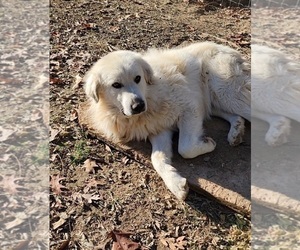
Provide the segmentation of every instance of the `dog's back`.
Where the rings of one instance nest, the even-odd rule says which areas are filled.
[[[209,42],[203,42],[190,45],[179,49],[196,57],[202,60],[202,78],[209,86],[211,93],[211,98],[213,106],[226,112],[239,115],[248,120],[251,120],[251,96],[250,73],[250,65],[244,60],[239,52],[229,47]]]
[[[300,122],[300,65],[287,57],[285,54],[280,51],[263,46],[257,45],[252,45],[252,89],[253,111],[259,110],[257,111],[266,112],[272,114],[282,115]]]

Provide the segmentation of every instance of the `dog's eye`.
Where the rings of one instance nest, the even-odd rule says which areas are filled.
[[[123,87],[123,84],[116,82],[112,84],[112,88],[113,87],[118,89]]]
[[[136,76],[134,80],[136,84],[137,83],[138,84],[140,82],[141,78],[141,76],[137,75],[139,76]]]

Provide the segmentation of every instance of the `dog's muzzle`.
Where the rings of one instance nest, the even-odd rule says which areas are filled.
[[[142,99],[138,98],[137,100],[136,98],[131,106],[132,112],[134,114],[138,114],[144,112],[146,107],[145,103]]]

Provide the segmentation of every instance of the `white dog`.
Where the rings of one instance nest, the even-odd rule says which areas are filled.
[[[252,82],[252,116],[265,121],[269,123],[269,129],[266,134],[265,137],[266,142],[271,146],[279,145],[287,142],[290,131],[290,119],[300,122],[300,64],[293,61],[280,51],[264,46],[256,45],[252,45],[252,64],[251,68]]]
[[[85,92],[91,99],[88,114],[92,121],[93,127],[106,137],[116,142],[127,142],[131,140],[144,140],[149,139],[152,145],[152,152],[151,159],[154,167],[172,193],[179,199],[184,200],[188,192],[187,182],[171,164],[172,150],[172,135],[175,130],[179,129],[179,139],[178,150],[183,158],[192,158],[213,151],[216,145],[212,138],[203,136],[203,120],[211,114],[222,117],[230,122],[231,126],[228,136],[228,140],[231,145],[236,145],[242,142],[242,138],[244,131],[244,121],[241,116],[249,120],[251,111],[250,102],[250,76],[249,66],[234,49],[208,42],[192,44],[186,47],[167,50],[160,50],[152,49],[143,54],[127,51],[116,51],[108,54],[98,61],[85,76]]]

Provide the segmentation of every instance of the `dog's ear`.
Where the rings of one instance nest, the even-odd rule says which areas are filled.
[[[100,84],[100,75],[98,75],[91,69],[85,76],[83,80],[84,80],[85,84],[84,86],[85,92],[87,96],[92,98],[95,102],[98,102],[99,100],[99,93],[101,85]]]
[[[142,59],[141,61],[141,65],[143,69],[144,73],[145,80],[147,84],[151,84],[154,82],[152,81],[153,75],[153,71],[151,67],[146,61]]]

